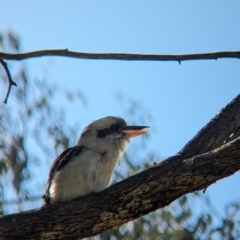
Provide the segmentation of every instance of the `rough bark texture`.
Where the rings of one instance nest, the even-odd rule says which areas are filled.
[[[39,209],[0,217],[0,239],[78,239],[98,234],[106,230],[134,219],[160,208],[164,207],[185,194],[199,190],[204,189],[216,181],[233,174],[240,169],[240,139],[239,135],[240,123],[240,94],[229,104],[196,135],[178,154],[148,169],[108,188],[103,191],[71,202],[65,203],[53,204]]]

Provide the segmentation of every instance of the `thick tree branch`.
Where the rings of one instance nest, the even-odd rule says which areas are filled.
[[[175,61],[179,62],[189,60],[216,60],[222,58],[235,58],[240,59],[240,51],[227,51],[208,53],[191,54],[175,55],[167,55],[145,54],[138,54],[116,53],[89,53],[69,51],[68,49],[54,49],[52,50],[42,50],[23,53],[12,54],[8,53],[0,52],[0,59],[11,60],[23,60],[31,58],[50,56],[67,57],[83,59],[107,60],[126,60],[135,61],[139,60],[148,61]]]
[[[225,107],[204,127],[199,131],[193,139],[189,141],[186,145],[178,154],[179,157],[184,158],[188,158],[197,155],[202,154],[219,147],[229,141],[239,136],[240,122],[240,94],[235,98]]]
[[[173,201],[185,194],[206,188],[213,183],[236,172],[240,169],[240,137],[221,147],[208,153],[184,160],[180,160],[176,157],[172,157],[151,168],[125,180],[112,186],[101,192],[69,203],[53,204],[38,210],[5,216],[0,219],[0,235],[1,239],[77,239],[95,235],[115,226],[119,225],[139,217],[150,212],[168,205]]]
[[[37,210],[4,216],[0,218],[0,239],[78,239],[98,234],[106,230],[137,218],[150,212],[168,205],[173,201],[185,194],[199,190],[204,189],[219,180],[233,174],[240,169],[240,137],[237,138],[227,142],[223,140],[232,132],[239,129],[240,124],[239,117],[239,112],[240,96],[238,96],[229,104],[187,144],[185,148],[175,156],[171,157],[147,170],[133,176],[108,188],[101,192],[67,203],[52,204]],[[216,139],[217,144],[213,143],[213,139]],[[209,148],[214,149],[208,152]],[[190,157],[186,158],[189,155],[195,155]],[[237,113],[233,112],[237,109]]]
[[[0,63],[1,63],[7,75],[8,83],[8,88],[6,96],[4,102],[6,104],[10,93],[12,85],[13,86],[17,86],[17,84],[13,81],[9,70],[6,62],[5,62],[1,59],[0,58]]]

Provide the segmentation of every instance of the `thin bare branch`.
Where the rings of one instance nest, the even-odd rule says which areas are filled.
[[[12,85],[13,86],[17,86],[17,84],[13,81],[9,70],[6,62],[1,59],[0,58],[0,63],[1,63],[7,75],[8,83],[8,88],[6,96],[4,102],[6,104],[10,93]]]
[[[51,56],[66,57],[82,59],[107,60],[113,60],[136,61],[177,61],[180,65],[182,61],[193,60],[216,60],[222,58],[235,58],[240,59],[240,51],[227,51],[208,53],[191,54],[175,55],[168,55],[146,54],[138,54],[116,53],[89,53],[69,51],[68,49],[51,49],[49,50],[42,50],[23,53],[8,53],[0,52],[0,60],[8,75],[9,85],[6,98],[5,97],[4,103],[7,103],[7,101],[12,85],[16,86],[16,84],[11,80],[11,76],[6,64],[2,59],[9,60],[18,60],[16,61],[25,60],[31,58]]]
[[[73,58],[85,59],[106,60],[116,60],[139,61],[176,61],[180,64],[182,61],[191,60],[216,60],[222,58],[235,58],[240,59],[240,51],[227,51],[207,53],[190,54],[176,55],[168,55],[146,54],[139,54],[117,53],[89,53],[70,51],[67,49],[51,49],[49,50],[42,50],[23,53],[12,54],[8,53],[0,52],[0,59],[13,60],[23,60],[31,58],[50,56],[68,57]]]

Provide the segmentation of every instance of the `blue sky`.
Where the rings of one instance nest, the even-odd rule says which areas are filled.
[[[65,48],[73,51],[92,52],[114,52],[137,53],[166,54],[179,54],[233,50],[240,50],[240,1],[150,1],[55,1],[6,1],[0,0],[0,30],[11,29],[18,33],[21,39],[23,51]],[[141,100],[145,108],[149,110],[153,117],[152,137],[150,142],[151,148],[164,158],[172,155],[179,151],[195,134],[229,102],[239,93],[240,85],[239,69],[240,65],[239,59],[228,59],[184,62],[180,65],[176,62],[124,61],[84,60],[56,57],[33,59],[24,61],[27,65],[29,72],[35,76],[47,76],[49,82],[56,82],[63,88],[75,89],[80,88],[88,100],[88,107],[76,106],[68,106],[67,114],[69,119],[80,120],[81,127],[98,118],[110,115],[121,115],[122,111],[114,96],[116,92],[121,91],[134,98]],[[240,173],[220,181],[208,188],[207,192],[216,208],[221,210],[227,202],[240,199],[239,185]],[[62,104],[60,98],[55,104]]]

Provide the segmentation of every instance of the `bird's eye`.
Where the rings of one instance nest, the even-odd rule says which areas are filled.
[[[105,137],[108,133],[109,132],[105,130],[107,129],[101,129],[103,130],[98,130],[97,133],[97,137],[101,138]]]
[[[105,137],[110,134],[114,133],[114,132],[119,130],[120,128],[120,126],[115,124],[112,124],[109,128],[101,129],[102,130],[97,130],[97,137],[101,138]]]
[[[111,130],[119,130],[120,127],[118,126],[120,125],[112,124],[110,127]]]

